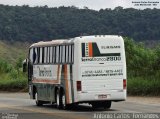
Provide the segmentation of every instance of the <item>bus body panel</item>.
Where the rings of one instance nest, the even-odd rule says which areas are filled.
[[[38,48],[47,47],[47,51],[55,57],[55,62],[57,61],[57,56],[53,53],[57,52],[56,47],[58,46],[61,52],[59,60],[62,62],[60,63],[54,63],[53,62],[49,63],[33,64],[29,67],[33,68],[30,73],[29,86],[29,92],[32,99],[35,99],[34,92],[36,87],[38,94],[38,99],[44,101],[55,102],[56,90],[61,88],[65,91],[66,99],[67,104],[84,102],[101,101],[105,101],[109,100],[114,101],[121,101],[126,99],[126,90],[123,85],[123,80],[126,80],[126,64],[124,46],[124,42],[121,36],[110,36],[104,35],[106,36],[91,36],[77,37],[68,41],[61,41],[59,45],[57,40],[55,44],[53,40],[50,44],[45,43],[45,47],[41,41],[39,46],[37,42],[37,44],[32,44],[31,48],[37,48],[37,53],[38,55]],[[73,54],[73,59],[69,58],[72,54],[70,55],[67,54],[71,49],[69,49],[69,45],[73,45],[72,50]],[[63,63],[63,56],[67,57],[66,61],[72,60],[72,63]],[[81,91],[77,91],[77,84],[78,80],[81,84]],[[55,47],[55,52],[49,51],[50,47]],[[34,58],[34,53],[30,53],[29,56],[31,58],[33,54],[33,60]],[[45,60],[50,61],[49,58]],[[40,57],[44,56],[40,54]],[[65,51],[66,55],[63,54]],[[33,69],[33,74],[31,73]],[[60,49],[61,45],[62,49]],[[32,74],[32,79],[31,77]]]
[[[115,36],[116,37],[108,36],[110,37],[104,36],[106,37],[86,37],[79,39],[79,44],[78,48],[79,50],[77,54],[79,54],[79,57],[76,57],[78,61],[79,62],[74,62],[80,64],[76,67],[78,67],[78,74],[77,74],[79,78],[75,79],[76,80],[81,81],[81,86],[82,90],[81,91],[77,91],[77,102],[95,101],[102,100],[115,100],[119,101],[127,99],[126,98],[126,89],[123,89],[123,82],[124,78],[126,81],[126,64],[124,46],[124,42],[122,38],[123,37]],[[97,54],[95,53],[97,49],[96,48],[99,50]],[[94,44],[97,47],[93,47]],[[86,46],[81,46],[84,45]]]

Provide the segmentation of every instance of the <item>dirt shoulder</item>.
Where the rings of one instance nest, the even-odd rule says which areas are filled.
[[[156,104],[160,105],[160,97],[149,97],[145,96],[147,97],[143,96],[145,97],[139,96],[128,96],[127,99],[127,101],[131,102],[135,102],[139,103],[143,104],[141,103],[148,104]]]

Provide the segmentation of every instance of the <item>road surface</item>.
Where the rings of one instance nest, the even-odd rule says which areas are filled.
[[[29,99],[29,97],[28,93],[0,93],[0,119],[26,119],[91,119],[95,118],[95,114],[99,114],[104,113],[102,114],[117,113],[160,113],[160,98],[142,97],[129,97],[128,96],[127,101],[121,102],[113,102],[112,105],[111,109],[105,110],[101,109],[93,110],[90,106],[86,104],[84,105],[79,105],[72,108],[74,109],[66,110],[58,110],[55,105],[46,105],[39,107],[36,106],[34,100]]]

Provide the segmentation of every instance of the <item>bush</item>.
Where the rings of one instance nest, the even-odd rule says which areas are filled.
[[[15,80],[0,80],[0,90],[5,91],[18,91],[24,89],[26,89],[27,85],[27,80],[25,79],[19,79]]]
[[[149,96],[156,96],[160,95],[160,80],[154,79],[145,79],[140,77],[138,78],[137,76],[136,78],[128,79],[127,82],[127,91],[129,95],[134,95]]]
[[[10,72],[13,68],[14,67],[10,64],[9,64],[5,61],[0,59],[0,72],[5,73],[6,73]]]
[[[27,88],[27,75],[23,73],[20,66],[20,61],[22,60],[19,60],[20,58],[16,61],[18,62],[14,68],[11,64],[10,64],[5,61],[1,60],[0,61],[0,90],[5,91],[16,91],[24,89],[26,90]]]

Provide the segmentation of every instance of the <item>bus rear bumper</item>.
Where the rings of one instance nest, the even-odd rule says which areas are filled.
[[[127,94],[126,96],[126,90],[111,90],[113,91],[105,92],[79,92],[77,96],[77,100],[75,101],[80,102],[84,102],[99,101],[125,101],[126,99]]]

